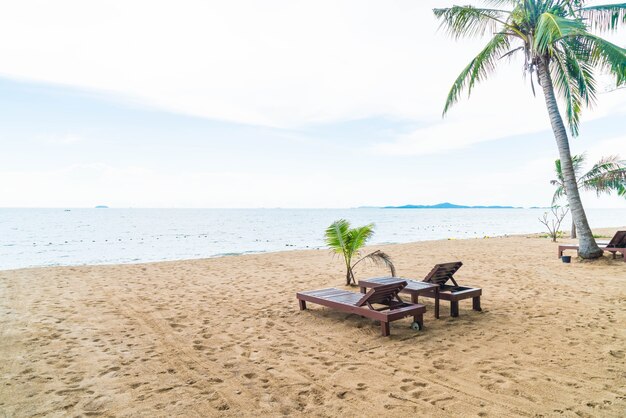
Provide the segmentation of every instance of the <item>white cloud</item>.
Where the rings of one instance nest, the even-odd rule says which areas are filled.
[[[453,41],[437,30],[438,25],[430,10],[455,3],[439,0],[363,1],[296,1],[292,0],[207,2],[198,0],[170,1],[127,1],[87,2],[80,0],[40,1],[27,0],[16,2],[3,2],[0,6],[0,39],[11,40],[0,44],[0,56],[11,58],[0,60],[0,75],[78,86],[114,94],[141,103],[205,117],[256,124],[284,127],[378,115],[417,119],[434,119],[438,116],[450,83],[481,45],[481,40]],[[519,80],[522,66],[513,64],[508,77],[501,78],[500,91],[506,86],[507,106],[481,108],[495,117],[524,110],[516,102],[527,90]],[[465,117],[466,126],[474,125]]]
[[[390,142],[378,144],[372,147],[371,152],[389,155],[424,155],[442,153],[457,149],[467,148],[474,144],[522,134],[541,131],[547,128],[548,120],[542,108],[536,104],[520,114],[498,114],[497,110],[490,111],[489,106],[498,107],[497,103],[493,102],[480,107],[483,111],[477,111],[476,107],[471,108],[469,104],[464,105],[465,111],[463,117],[455,116],[449,117],[443,122],[437,121],[425,127],[417,129],[410,133],[402,135]]]
[[[45,135],[40,137],[41,140],[46,143],[58,145],[69,145],[74,144],[85,141],[85,138],[79,135],[71,133],[67,133],[62,135],[52,134]]]

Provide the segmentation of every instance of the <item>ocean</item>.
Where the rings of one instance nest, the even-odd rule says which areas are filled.
[[[353,226],[373,223],[377,226],[370,244],[397,243],[441,239],[459,239],[545,231],[538,219],[545,209],[389,209],[369,208],[347,209],[17,209],[0,209],[0,270],[40,266],[132,263],[199,258],[300,249],[324,249],[324,229],[334,221],[341,218],[349,219]],[[626,208],[620,209],[588,209],[587,214],[593,228],[626,225]],[[566,217],[561,229],[569,231],[570,220]]]

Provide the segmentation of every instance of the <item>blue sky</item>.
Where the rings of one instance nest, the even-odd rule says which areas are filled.
[[[495,79],[479,87],[444,119],[440,115],[444,97],[455,75],[476,51],[479,41],[454,42],[439,35],[429,9],[443,2],[396,2],[391,7],[379,2],[322,2],[318,4],[270,2],[266,8],[250,3],[250,15],[241,15],[242,4],[208,6],[202,2],[182,2],[177,12],[188,20],[177,21],[167,6],[151,3],[154,21],[141,22],[142,36],[134,33],[141,8],[118,1],[91,11],[86,5],[69,1],[47,11],[46,5],[28,21],[27,5],[3,5],[0,34],[20,35],[12,46],[0,45],[0,55],[10,57],[0,67],[0,207],[89,207],[99,204],[121,207],[343,207],[451,201],[456,203],[528,206],[549,205],[552,189],[548,182],[557,153],[541,96],[534,99],[516,64],[507,65]],[[626,90],[600,94],[598,107],[585,113],[580,137],[572,140],[573,152],[588,152],[590,162],[602,155],[621,153],[625,156]],[[583,196],[588,207],[626,207],[624,199]],[[159,24],[170,21],[178,31],[162,36]],[[312,31],[321,19],[328,26],[323,35]],[[426,65],[420,56],[426,52],[438,58]],[[213,19],[218,27],[207,29],[202,17]],[[232,19],[238,31],[217,23]],[[254,13],[264,15],[266,23],[260,27]],[[114,36],[97,29],[116,27]],[[409,41],[418,38],[428,46]]]

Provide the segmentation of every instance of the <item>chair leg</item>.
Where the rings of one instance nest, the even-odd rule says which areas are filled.
[[[420,329],[422,329],[424,328],[423,321],[423,314],[417,314],[419,315],[414,315],[413,318],[414,322],[416,322],[420,325]]]
[[[367,290],[365,287],[360,287],[360,293],[365,294]]]
[[[480,303],[480,296],[478,296],[473,298],[473,310],[478,311],[482,311]]]
[[[300,310],[305,310],[306,308],[306,301],[302,300],[299,300],[299,304]]]
[[[389,322],[387,322],[381,321],[381,335],[384,336],[389,336],[390,334],[390,326]]]
[[[458,301],[451,301],[450,308],[452,318],[453,317],[458,317],[459,315],[459,310]]]

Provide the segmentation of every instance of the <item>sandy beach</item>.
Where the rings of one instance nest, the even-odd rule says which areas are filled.
[[[410,329],[410,317],[392,324],[390,337],[381,337],[379,326],[370,320],[310,305],[310,310],[299,312],[295,292],[326,287],[343,287],[342,263],[325,249],[146,264],[46,268],[0,271],[0,415],[8,417],[45,416],[372,416],[623,416],[626,406],[626,265],[621,258],[563,264],[556,256],[556,245],[545,238],[517,236],[485,239],[439,241],[377,246],[392,255],[400,276],[420,279],[437,263],[460,260],[465,264],[456,276],[461,283],[483,287],[482,312],[471,311],[471,301],[460,302],[460,318],[449,318],[449,304],[442,303],[441,319],[434,320],[432,300],[426,300],[425,330],[417,332]],[[358,269],[357,278],[385,275],[382,269],[371,267]],[[610,236],[617,228],[595,231]]]

